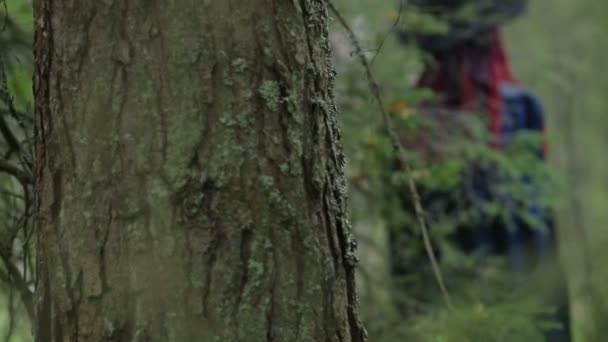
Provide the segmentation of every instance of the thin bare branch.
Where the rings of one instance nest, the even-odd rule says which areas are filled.
[[[26,185],[33,184],[33,179],[32,175],[7,161],[3,159],[0,159],[0,172],[4,172],[13,176],[22,183]]]
[[[370,62],[370,65],[373,65],[376,59],[376,58],[380,53],[382,49],[387,38],[397,29],[401,19],[404,8],[404,1],[400,1],[399,6],[398,12],[397,16],[388,32],[386,32],[386,33],[381,40],[379,45],[375,52],[375,53]]]
[[[417,218],[422,232],[423,242],[433,270],[435,277],[443,296],[446,305],[449,309],[453,308],[448,290],[446,286],[437,260],[434,253],[426,220],[419,193],[413,178],[411,166],[407,161],[405,154],[405,149],[393,128],[393,124],[390,116],[385,107],[378,84],[374,77],[369,63],[354,32],[340,12],[330,0],[326,0],[327,5],[347,32],[355,50],[355,54],[359,57],[361,63],[365,70],[369,85],[373,95],[380,109],[384,128],[391,142],[394,154],[407,177],[410,191],[413,200]]]
[[[22,301],[30,319],[33,321],[34,317],[34,313],[33,294],[28,285],[28,283],[15,264],[11,261],[9,256],[3,253],[0,256],[0,258],[5,266],[11,283],[19,292]]]

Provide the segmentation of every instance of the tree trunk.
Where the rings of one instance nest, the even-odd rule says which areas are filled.
[[[343,162],[333,100],[333,79],[327,35],[327,13],[323,0],[175,1],[145,0],[35,0],[35,23],[37,158],[37,233],[36,340],[42,342],[77,341],[365,341],[365,334],[359,322],[354,285],[354,244],[347,219]]]

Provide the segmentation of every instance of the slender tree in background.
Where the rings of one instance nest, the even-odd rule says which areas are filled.
[[[36,340],[41,342],[76,341],[365,341],[365,335],[358,318],[354,281],[355,258],[345,202],[343,162],[333,100],[333,78],[327,36],[327,12],[322,0],[281,1],[273,0],[225,1],[65,1],[35,0],[35,53],[37,228]]]

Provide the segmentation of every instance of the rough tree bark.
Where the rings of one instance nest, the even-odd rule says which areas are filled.
[[[346,213],[343,161],[333,99],[333,79],[327,35],[327,13],[323,0],[175,0],[127,0],[119,1],[35,0],[35,82],[37,137],[37,303],[36,340],[42,342],[77,341],[365,341],[365,335],[358,318],[354,281],[354,245]]]

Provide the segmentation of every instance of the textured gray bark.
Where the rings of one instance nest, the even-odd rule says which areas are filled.
[[[177,1],[144,0],[104,1],[36,0],[35,77],[37,136],[37,254],[38,264],[36,341],[92,341],[365,341],[364,333],[358,319],[354,283],[354,244],[347,219],[343,162],[333,100],[333,72],[330,65],[325,6],[321,0]]]

